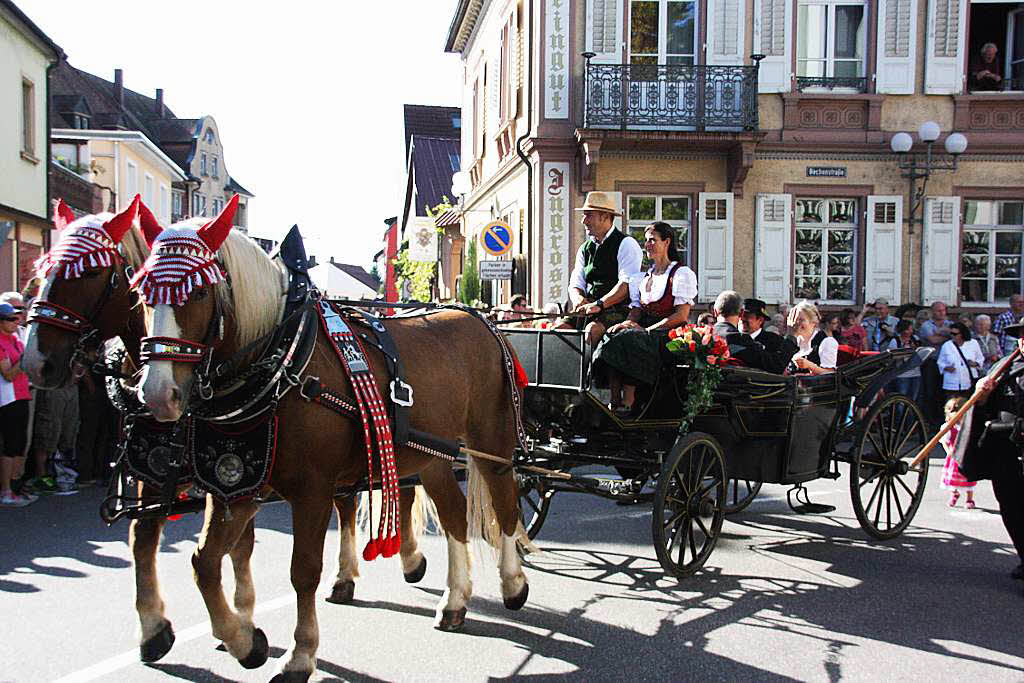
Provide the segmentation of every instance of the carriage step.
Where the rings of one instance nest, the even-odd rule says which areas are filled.
[[[802,485],[796,485],[787,492],[787,501],[791,509],[798,514],[823,514],[835,511],[837,507],[825,504],[814,503],[809,500],[809,495],[807,489]]]

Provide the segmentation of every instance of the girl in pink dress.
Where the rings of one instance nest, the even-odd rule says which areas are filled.
[[[976,482],[967,480],[960,472],[953,453],[960,428],[957,424],[940,440],[947,454],[944,464],[941,485],[943,489],[952,491],[948,503],[948,507],[955,507],[962,491],[966,491],[966,509],[975,509],[974,492]],[[946,403],[944,409],[947,423],[965,403],[967,398],[960,396],[950,398]]]

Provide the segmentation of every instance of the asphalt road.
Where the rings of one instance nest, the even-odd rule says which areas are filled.
[[[724,534],[703,572],[680,583],[664,578],[650,542],[650,508],[622,506],[592,498],[559,493],[538,541],[544,552],[529,559],[530,601],[521,612],[503,609],[494,561],[485,555],[474,563],[475,594],[464,633],[441,633],[432,628],[435,606],[445,586],[446,545],[436,536],[421,542],[430,566],[420,585],[405,585],[396,559],[364,563],[353,606],[319,605],[321,642],[316,680],[471,680],[566,677],[576,680],[947,680],[1024,681],[1024,585],[1008,577],[1015,562],[988,483],[979,484],[978,510],[948,509],[938,484],[942,461],[933,460],[929,491],[912,527],[902,537],[887,543],[872,542],[858,527],[848,497],[848,479],[812,482],[812,500],[837,505],[834,514],[801,516],[788,511],[784,487],[766,486],[751,508],[725,522]],[[159,558],[163,594],[178,640],[165,659],[149,667],[138,662],[133,575],[127,545],[127,523],[107,529],[97,518],[100,491],[89,488],[74,496],[47,498],[25,509],[0,511],[0,681],[202,681],[269,680],[291,639],[295,605],[288,577],[290,516],[287,505],[267,505],[258,515],[254,570],[257,592],[257,623],[269,636],[272,659],[260,669],[245,672],[214,640],[189,565],[201,521],[198,514],[168,525]],[[336,530],[328,534],[322,596],[328,593],[335,565]]]

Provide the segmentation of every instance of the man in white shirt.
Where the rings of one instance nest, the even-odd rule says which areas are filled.
[[[866,331],[869,351],[880,351],[885,349],[890,341],[895,337],[895,328],[899,321],[895,316],[891,315],[888,300],[884,298],[877,298],[872,307],[874,315],[864,319],[862,325]]]
[[[636,240],[614,228],[614,218],[621,215],[611,194],[604,192],[589,192],[582,208],[575,209],[584,213],[582,222],[588,238],[577,251],[575,263],[570,279],[569,295],[573,312],[597,316],[586,327],[588,343],[593,346],[600,340],[607,328],[626,319],[627,313],[628,284],[631,278],[640,272],[644,254]]]

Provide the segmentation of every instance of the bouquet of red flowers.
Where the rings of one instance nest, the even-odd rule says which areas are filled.
[[[711,407],[715,391],[722,379],[721,367],[730,357],[728,345],[724,339],[715,335],[711,326],[698,326],[687,324],[669,331],[669,341],[666,346],[680,361],[690,366],[687,384],[687,397],[683,407],[684,412],[680,427],[681,431],[687,430],[695,416]]]

